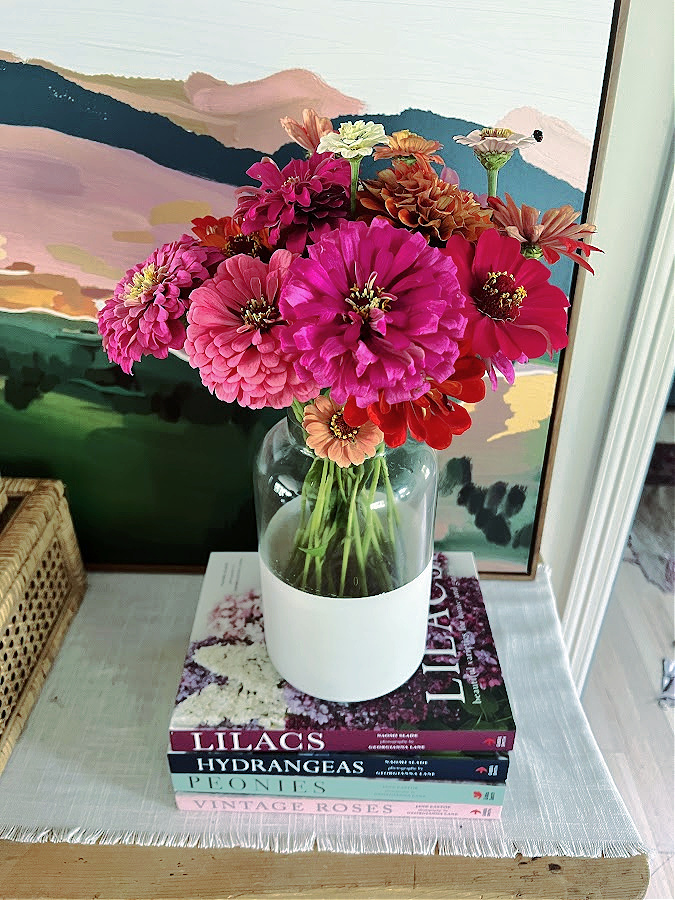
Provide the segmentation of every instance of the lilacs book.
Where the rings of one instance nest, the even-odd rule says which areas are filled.
[[[515,726],[472,555],[468,553],[437,553],[434,559],[426,653],[420,666],[408,682],[396,690],[375,700],[349,704],[324,701],[301,693],[281,678],[269,661],[264,642],[257,553],[211,553],[203,583],[175,707],[170,722],[170,746],[175,751],[291,752],[298,751],[509,751],[513,745]]]

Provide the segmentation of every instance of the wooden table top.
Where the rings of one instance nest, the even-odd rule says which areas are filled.
[[[646,855],[618,858],[517,857],[513,859],[467,858],[454,856],[358,855],[318,852],[283,854],[242,849],[207,849],[43,843],[35,844],[0,841],[0,890],[4,899],[83,900],[90,897],[102,900],[210,900],[268,898],[306,898],[310,900],[331,900],[337,898],[366,898],[372,900],[391,898],[462,900],[578,900],[596,898],[607,900],[642,900],[650,880]]]

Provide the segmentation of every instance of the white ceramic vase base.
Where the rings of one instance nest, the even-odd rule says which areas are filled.
[[[405,683],[419,667],[425,650],[431,586],[432,562],[414,580],[395,590],[363,598],[324,597],[304,592],[288,585],[271,572],[260,557],[263,618],[266,644],[271,661],[282,677],[298,690],[321,699],[339,702],[359,702],[385,695]]]

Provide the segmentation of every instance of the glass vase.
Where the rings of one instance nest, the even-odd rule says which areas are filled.
[[[343,702],[363,701],[388,693],[407,681],[418,667],[424,654],[429,606],[434,521],[437,491],[436,453],[426,445],[410,440],[394,450],[383,445],[370,460],[343,468],[328,459],[319,458],[306,445],[302,427],[291,411],[266,434],[254,466],[254,491],[258,532],[265,637],[269,656],[282,677],[299,690],[322,699]]]

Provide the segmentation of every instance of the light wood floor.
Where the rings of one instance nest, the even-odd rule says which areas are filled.
[[[624,561],[621,565],[606,615],[582,700],[589,722],[617,786],[645,843],[653,850],[650,861],[651,881],[646,897],[652,900],[674,900],[674,831],[673,808],[675,796],[674,770],[675,748],[675,710],[661,708],[656,700],[660,690],[662,657],[674,658],[673,596],[650,584],[636,564]]]

